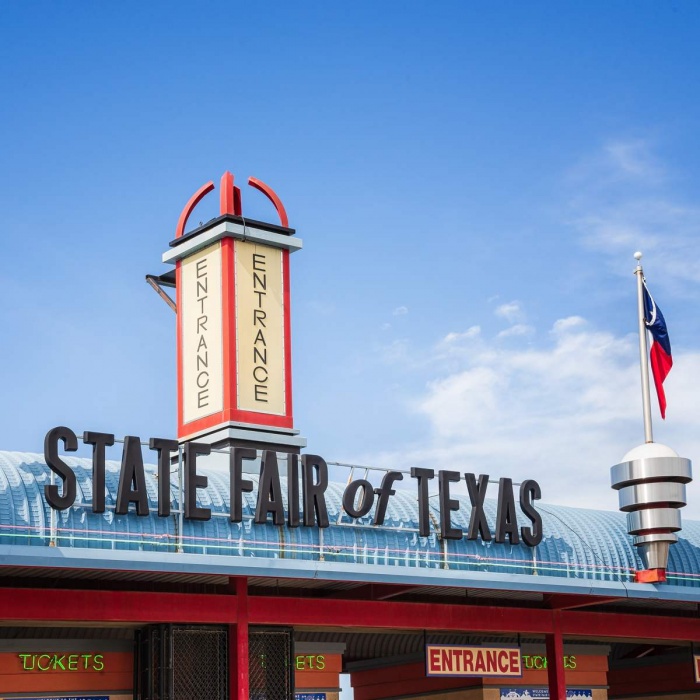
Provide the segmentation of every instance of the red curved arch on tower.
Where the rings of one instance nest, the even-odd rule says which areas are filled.
[[[272,188],[261,181],[253,177],[249,177],[248,184],[262,192],[273,204],[279,216],[281,225],[286,228],[288,228],[288,219],[286,211],[281,201]]]
[[[179,218],[176,230],[176,239],[182,236],[188,219],[192,211],[205,195],[212,191],[215,187],[213,182],[210,181],[204,185],[192,196],[183,209]]]

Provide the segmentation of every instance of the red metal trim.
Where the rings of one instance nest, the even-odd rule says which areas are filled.
[[[551,631],[552,611],[515,608],[501,608],[489,606],[477,606],[417,603],[315,599],[253,597],[249,599],[251,623],[260,624],[329,626],[401,629],[458,630],[497,632],[547,633]]]
[[[229,627],[229,653],[230,657],[229,684],[229,694],[230,700],[249,700],[249,637],[248,614],[248,601],[247,578],[239,577],[232,582],[236,593],[237,625]]]
[[[641,570],[635,572],[635,582],[640,583],[661,583],[666,582],[666,570],[662,568],[655,568],[657,569]]]
[[[573,611],[561,611],[562,631],[563,635],[602,637],[634,638],[648,640],[700,640],[700,619],[651,615],[640,615],[623,613],[579,612]]]
[[[543,602],[550,608],[555,610],[574,609],[602,605],[613,602],[619,602],[624,599],[620,597],[610,597],[583,595],[561,594],[549,594],[544,596]]]
[[[285,407],[286,415],[289,421],[289,428],[293,425],[292,370],[291,323],[291,302],[290,279],[290,252],[287,250],[282,250],[283,291],[284,336],[285,350],[285,393],[286,403]]]
[[[237,610],[233,597],[209,594],[157,593],[139,591],[0,589],[0,620],[46,622],[98,622],[121,623],[125,622],[148,623],[198,623],[225,624],[237,622]]]
[[[177,428],[178,438],[183,436],[183,427],[184,410],[183,403],[184,395],[183,363],[182,340],[182,324],[181,261],[176,261],[176,306],[178,310],[176,313],[176,349],[177,393]]]
[[[249,177],[248,184],[262,192],[273,204],[277,212],[280,219],[281,226],[288,228],[288,219],[286,211],[281,201],[275,192],[267,185],[261,181],[253,177]]]
[[[527,633],[578,637],[617,638],[678,641],[700,640],[700,618],[655,615],[581,612],[471,605],[339,600],[261,596],[248,597],[249,624],[360,628],[415,629],[482,632]],[[158,622],[218,624],[236,624],[240,610],[232,596],[207,594],[157,593],[133,591],[0,588],[0,620],[35,622],[128,622],[141,623]]]
[[[564,663],[564,652],[563,639],[561,631],[560,616],[560,612],[554,612],[554,629],[552,634],[546,635],[547,670],[550,700],[566,700],[567,696]]]
[[[222,241],[222,310],[223,360],[224,382],[224,411],[222,418],[227,414],[236,410],[237,396],[236,353],[235,278],[235,245],[233,239],[225,237]]]
[[[234,176],[230,171],[226,171],[222,176],[220,182],[220,215],[230,214],[232,215],[235,213],[234,194]]]
[[[215,187],[213,182],[210,181],[204,185],[192,196],[183,209],[180,215],[176,229],[176,238],[180,237],[184,234],[184,230],[188,219],[192,211],[205,195],[212,191]]]

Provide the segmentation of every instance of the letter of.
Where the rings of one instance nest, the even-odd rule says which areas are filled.
[[[520,667],[519,658],[519,652],[516,650],[512,650],[510,653],[510,671],[512,675],[519,675],[521,671]]]
[[[37,657],[37,667],[39,671],[46,671],[50,670],[51,666],[51,659],[50,655],[46,654],[42,654]],[[48,665],[42,666],[41,664],[42,659],[48,659]]]
[[[455,483],[460,481],[460,473],[454,471],[440,470],[438,475],[439,487],[440,517],[440,522],[441,536],[445,539],[461,539],[463,535],[462,529],[451,526],[451,511],[457,511],[459,508],[459,500],[450,498],[449,483],[451,482]]]
[[[202,349],[208,349],[208,348],[205,337],[202,335],[200,338],[197,349],[197,353],[198,352]]]
[[[27,659],[32,655],[28,654],[18,654],[18,656],[22,661],[23,670],[32,670],[33,668],[33,663],[31,667],[27,667]]]
[[[198,403],[198,408],[203,408],[209,406],[208,399],[209,399],[208,388],[199,390],[197,393]]]
[[[443,671],[452,671],[453,669],[451,649],[442,649],[441,660],[441,666]]]
[[[263,297],[266,296],[266,292],[262,291],[254,291],[253,293],[257,295],[258,297],[258,308],[262,308],[263,302]]]
[[[253,309],[253,326],[257,326],[259,321],[261,327],[266,328],[265,320],[266,318],[266,311],[258,309]]]
[[[84,659],[83,666],[84,670],[88,670],[88,662],[92,655],[90,654],[83,654],[79,656],[83,659]]]
[[[322,655],[320,655],[316,657],[317,667],[318,670],[324,670],[325,668],[325,657]]]
[[[105,513],[105,457],[106,447],[114,445],[114,435],[104,433],[87,431],[83,433],[83,443],[93,445],[92,458],[92,482],[93,502],[92,509],[94,513]]]
[[[483,506],[489,479],[488,475],[479,475],[478,485],[474,474],[466,473],[465,477],[472,508],[470,516],[470,522],[467,537],[468,540],[476,540],[480,534],[484,541],[491,541],[491,535]]]
[[[76,671],[77,669],[78,656],[77,654],[73,654],[68,656],[68,666],[70,671]]]
[[[242,516],[243,492],[249,493],[253,491],[253,483],[251,480],[243,479],[243,473],[242,464],[243,460],[255,460],[257,455],[256,449],[250,448],[233,447],[229,456],[230,486],[230,507],[231,509],[229,518],[231,522],[242,522]]]
[[[503,674],[508,671],[508,652],[504,650],[500,650],[498,656],[498,670]]]
[[[263,346],[266,346],[266,342],[263,334],[262,329],[259,329],[254,341],[255,346],[258,342],[262,342]]]
[[[149,508],[140,438],[135,436],[126,436],[124,440],[120,475],[115,508],[116,514],[127,514],[129,509],[129,503],[133,501],[136,505],[136,513],[140,516],[149,516]]]
[[[253,286],[255,290],[259,285],[262,289],[266,289],[266,273],[260,276],[254,272],[253,282],[254,282]]]
[[[263,398],[267,396],[267,387],[263,385],[256,384],[254,385],[255,395],[255,401],[266,402],[267,404],[267,398]]]
[[[328,485],[328,471],[327,464],[324,459],[317,455],[303,454],[302,459],[302,468],[303,520],[304,527],[313,527],[316,521],[319,527],[324,528],[329,527],[329,522],[325,497],[325,492]]]
[[[287,461],[288,510],[288,526],[294,528],[300,526],[300,511],[299,484],[299,462],[297,454],[288,454]]]
[[[370,482],[364,479],[357,479],[349,483],[345,488],[342,499],[342,507],[351,518],[358,518],[362,517],[368,513],[373,505],[375,492]],[[357,492],[362,488],[362,494],[357,508],[355,508],[355,503]]]
[[[259,361],[263,364],[267,364],[267,350],[265,347],[261,353],[257,347],[253,347],[253,362],[255,363]]]
[[[76,481],[75,472],[58,456],[58,441],[62,440],[66,451],[73,452],[78,450],[77,438],[74,432],[66,427],[61,426],[52,429],[46,434],[44,442],[44,452],[45,460],[50,469],[63,480],[63,495],[59,495],[59,489],[57,485],[47,484],[44,488],[45,498],[50,507],[56,510],[64,510],[69,508],[74,504],[76,497]]]
[[[267,382],[269,378],[269,374],[267,368],[261,365],[259,365],[254,368],[253,373],[253,377],[255,382],[263,384],[263,383]],[[264,375],[261,379],[258,375],[258,371],[263,371]]]
[[[429,667],[431,672],[435,673],[441,671],[440,664],[440,653],[438,648],[431,647],[429,651]]]
[[[299,670],[304,670],[305,668],[305,657],[303,656],[298,655],[296,658],[296,669]]]
[[[486,664],[487,672],[492,673],[497,672],[497,649],[491,649],[485,652],[486,656]]]
[[[540,513],[534,507],[533,501],[541,499],[541,490],[539,484],[535,481],[530,479],[522,482],[520,488],[520,505],[522,513],[532,522],[532,527],[521,527],[521,535],[524,543],[529,546],[533,547],[541,543],[543,535],[542,520]]]
[[[266,260],[264,254],[253,253],[252,257],[253,261],[253,271],[260,271],[264,272],[266,268],[265,269],[265,264]]]
[[[276,452],[269,450],[264,450],[262,454],[261,469],[256,510],[253,522],[264,525],[267,521],[267,514],[271,512],[273,516],[273,523],[278,526],[284,525],[285,521],[281,486]]]
[[[210,520],[212,511],[208,508],[197,507],[197,497],[196,492],[198,488],[206,488],[208,484],[208,477],[196,474],[196,459],[197,455],[209,455],[211,451],[211,446],[203,443],[190,442],[186,442],[184,446],[185,472],[185,518],[195,520]]]
[[[484,673],[486,670],[484,658],[484,654],[483,650],[478,649],[476,652],[476,661],[474,667],[474,671],[478,673]]]
[[[423,468],[411,468],[411,477],[417,479],[418,483],[419,528],[419,535],[426,538],[430,535],[429,512],[429,506],[428,481],[434,477],[434,470]]]
[[[208,321],[208,315],[203,315],[198,317],[196,323],[197,324],[196,328],[196,332],[201,335],[201,330],[207,331],[206,324]]]
[[[208,276],[204,276],[204,282],[197,280],[196,285],[196,295],[199,300],[205,298],[208,291]],[[205,296],[203,298],[200,294],[200,288]]]
[[[93,661],[93,669],[96,671],[101,671],[104,669],[103,654],[95,654]]]
[[[473,650],[466,650],[464,657],[464,672],[470,671],[469,672],[473,673],[474,671]]]
[[[178,451],[178,442],[172,439],[150,438],[149,443],[149,450],[157,450],[158,460],[158,516],[163,517],[170,516],[171,504],[170,477],[171,459],[171,454]]]
[[[373,525],[383,525],[388,504],[389,497],[397,493],[392,488],[393,482],[403,480],[403,474],[395,471],[390,471],[384,475],[381,486],[374,491],[379,497],[373,521]]]
[[[207,387],[209,383],[209,374],[205,369],[197,375],[196,382],[198,388],[203,389]],[[205,378],[201,383],[200,380],[201,377]]]
[[[207,275],[206,267],[209,260],[205,257],[197,261],[196,266],[196,278],[200,278]]]
[[[507,537],[509,538],[512,545],[519,544],[519,539],[517,518],[515,506],[512,482],[511,478],[501,478],[499,481],[499,487],[497,513],[497,518],[494,541],[498,543],[505,543]]]

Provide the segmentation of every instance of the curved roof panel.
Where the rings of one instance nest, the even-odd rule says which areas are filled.
[[[343,483],[329,483],[326,496],[331,526],[326,529],[301,527],[293,528],[253,523],[258,476],[247,475],[254,483],[254,492],[244,494],[243,523],[230,522],[229,470],[198,465],[198,473],[208,477],[208,488],[198,490],[198,506],[212,509],[212,518],[206,522],[184,519],[178,509],[181,497],[176,466],[171,474],[171,516],[157,516],[157,469],[153,464],[145,467],[150,516],[116,515],[114,509],[121,464],[115,461],[106,462],[106,513],[93,513],[90,506],[92,499],[92,464],[91,459],[64,457],[77,476],[77,505],[61,512],[51,510],[42,493],[52,476],[41,454],[0,451],[0,545],[105,550],[195,554],[219,557],[254,558],[272,560],[295,560],[313,576],[315,562],[327,562],[348,573],[360,565],[367,567],[407,567],[438,572],[448,570],[592,581],[631,582],[641,563],[627,534],[624,513],[590,510],[537,503],[537,508],[542,515],[544,538],[538,547],[466,540],[442,540],[438,535],[439,511],[431,499],[431,520],[437,529],[428,537],[419,537],[417,501],[413,490],[399,488],[389,500],[384,527],[371,526],[372,513],[354,521],[342,510]],[[668,575],[670,587],[700,587],[700,522],[685,522],[677,544],[671,547]],[[467,530],[471,504],[467,497],[455,495],[461,507],[452,516],[453,525]],[[486,499],[485,512],[492,527],[496,520],[496,501]],[[285,478],[281,485],[287,509]]]

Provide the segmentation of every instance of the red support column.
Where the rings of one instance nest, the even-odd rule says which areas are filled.
[[[249,652],[248,629],[248,601],[247,578],[237,578],[232,582],[235,587],[237,614],[237,624],[229,626],[229,700],[249,700]]]
[[[549,694],[550,700],[566,700],[566,686],[564,664],[564,651],[560,615],[559,611],[553,611],[553,625],[554,629],[553,634],[546,634],[546,648]]]

